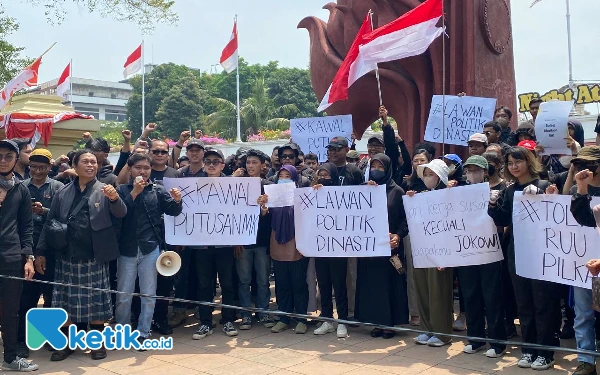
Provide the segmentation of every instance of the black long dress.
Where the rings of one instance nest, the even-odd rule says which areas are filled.
[[[355,316],[359,321],[390,326],[407,324],[409,318],[406,273],[400,275],[389,261],[389,256],[382,257],[359,258],[357,264],[356,299]],[[400,235],[400,247],[393,250],[393,254],[398,254],[403,263],[406,264],[402,240],[408,233],[408,227],[402,199],[404,191],[391,180],[386,187],[387,194],[388,218],[390,232]]]

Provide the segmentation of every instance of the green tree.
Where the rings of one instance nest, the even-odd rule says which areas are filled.
[[[161,102],[159,109],[156,114],[156,118],[159,123],[163,133],[170,138],[177,139],[183,130],[195,128],[197,126],[202,114],[201,98],[202,94],[197,82],[190,74],[190,78],[182,81],[179,85],[172,87],[167,96]]]
[[[298,110],[297,117],[318,117],[324,115],[316,111],[319,104],[312,88],[308,69],[288,68],[279,68],[268,77],[267,84],[269,93],[273,100],[275,106],[282,106],[288,103],[294,103]]]
[[[92,13],[98,13],[103,17],[110,17],[120,22],[132,22],[138,25],[142,30],[149,31],[153,30],[156,23],[175,24],[178,20],[178,16],[173,12],[174,0],[71,0],[71,2],[77,5],[79,9]],[[67,17],[67,12],[65,6],[68,0],[25,0],[35,7],[43,7],[45,10],[45,14],[49,23],[54,24],[61,24]]]
[[[19,26],[15,19],[4,15],[4,11],[0,9],[0,87],[4,87],[5,84],[14,77],[25,67],[32,63],[33,59],[22,56],[21,53],[24,49],[23,47],[18,47],[13,45],[6,40],[8,36],[18,31]]]

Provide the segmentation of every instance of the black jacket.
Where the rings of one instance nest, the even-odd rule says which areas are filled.
[[[113,171],[114,167],[106,161],[104,165],[98,168],[97,176],[97,180],[102,183],[112,185],[116,187],[117,176],[113,173]]]
[[[245,245],[244,247],[248,249],[260,247],[269,247],[270,243],[271,227],[271,217],[270,212],[266,215],[260,215],[259,219],[257,235],[257,241],[255,245]],[[274,184],[270,181],[265,179],[261,179],[261,194],[264,194],[264,186],[267,185]]]
[[[5,262],[11,262],[23,260],[22,255],[32,255],[33,239],[33,227],[31,203],[31,196],[27,187],[20,182],[16,182],[14,186],[8,191],[5,199],[0,208],[0,258]]]
[[[590,204],[591,202],[591,196],[600,196],[600,187],[588,186],[588,195],[580,195],[576,193],[576,186],[571,189],[575,191],[575,193],[572,198],[570,210],[578,224],[588,227],[596,227],[600,221],[596,219],[597,216],[600,220],[600,212],[596,209],[593,209]]]
[[[182,213],[182,205],[181,200],[178,204],[165,189],[162,185],[154,184],[149,185],[133,200],[131,194],[133,187],[131,182],[128,184],[119,185],[117,191],[127,207],[127,215],[122,219],[122,223],[119,244],[121,255],[133,257],[137,255],[137,249],[139,248],[143,254],[147,254],[153,251],[157,246],[164,247],[164,236],[162,215],[177,216]]]
[[[45,211],[45,215],[32,214],[34,226],[34,235],[33,233],[34,247],[36,245],[44,225],[49,212],[52,200],[57,191],[64,186],[64,184],[48,177],[41,189],[38,189],[32,182],[31,178],[30,178],[22,182],[28,189],[32,199],[34,198],[41,203]],[[37,197],[35,195],[43,195]]]

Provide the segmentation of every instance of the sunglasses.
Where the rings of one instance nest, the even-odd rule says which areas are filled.
[[[295,159],[295,155],[293,154],[282,154],[281,159],[286,159],[290,160]]]
[[[593,171],[597,169],[599,165],[600,164],[592,163],[584,163],[578,162],[580,163],[573,163],[574,166],[576,170],[581,171],[587,169],[591,171]]]
[[[155,155],[167,155],[169,152],[166,150],[152,150],[152,153]]]
[[[204,160],[204,163],[209,166],[211,165],[213,166],[217,166],[223,163],[221,160],[213,159],[211,160]]]

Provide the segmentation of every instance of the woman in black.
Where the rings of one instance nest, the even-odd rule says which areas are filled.
[[[387,256],[381,257],[359,258],[358,262],[355,317],[360,321],[389,326],[408,324],[408,304],[406,274],[400,275]],[[390,235],[390,245],[392,249],[392,255],[398,255],[403,264],[405,264],[404,250],[402,244],[402,238],[408,234],[408,227],[402,199],[404,192],[392,179],[393,175],[390,158],[383,154],[378,154],[371,158],[369,180],[369,185],[385,185],[387,194],[388,219]],[[374,328],[371,332],[372,337],[382,337],[386,339],[394,337],[394,331]]]
[[[514,195],[516,191],[521,191],[525,194],[543,194],[550,185],[549,182],[539,179],[539,175],[542,170],[540,163],[530,151],[522,147],[513,147],[506,152],[505,159],[505,177],[512,183],[503,191],[491,190],[488,212],[498,226],[508,227],[511,236],[508,251],[509,272],[513,283],[523,342],[552,346],[559,346],[560,342],[556,335],[560,328],[561,315],[560,308],[560,297],[558,285],[551,282],[529,279],[517,275],[515,263],[514,240],[512,233],[512,216]],[[532,349],[523,347],[521,359],[517,362],[520,368],[531,368],[537,370],[545,370],[554,366],[554,353],[550,351]]]

